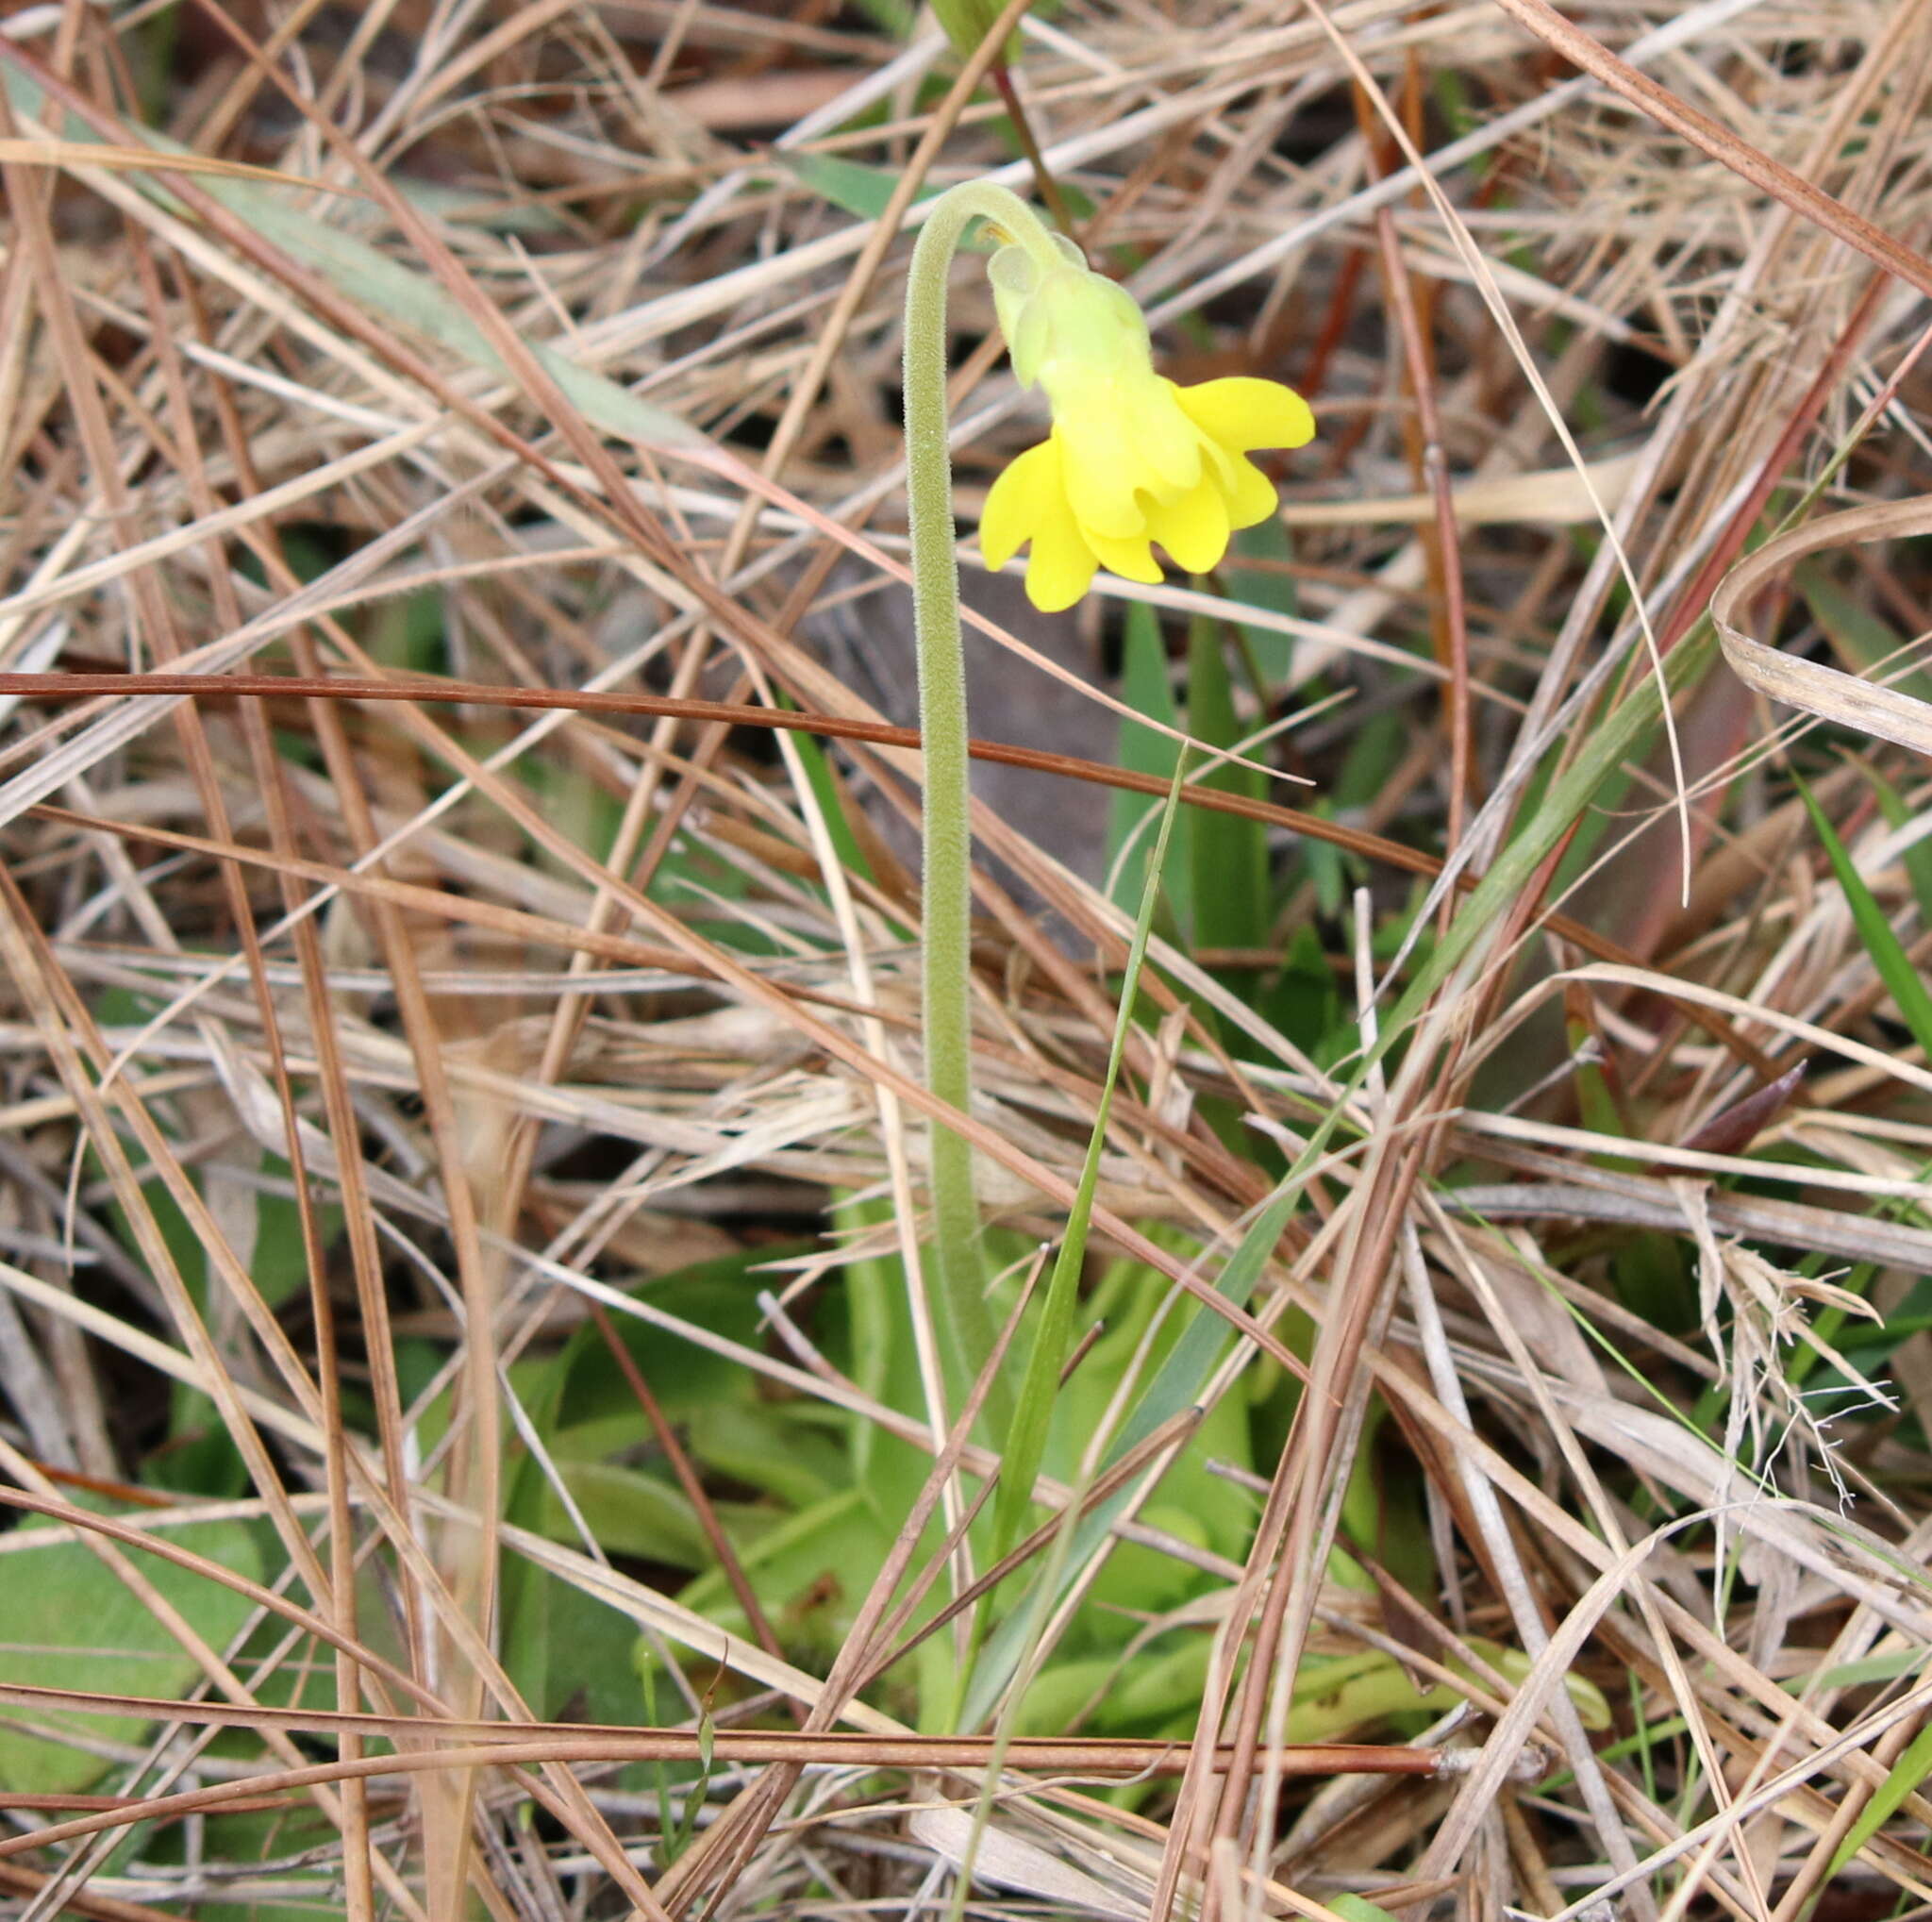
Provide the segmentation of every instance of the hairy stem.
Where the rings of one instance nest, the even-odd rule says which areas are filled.
[[[967,706],[946,417],[946,282],[951,258],[971,221],[985,219],[1052,269],[1061,259],[1037,215],[1011,192],[981,181],[956,185],[937,200],[917,240],[909,271],[905,328],[904,379],[910,549],[924,763],[924,1017],[926,1083],[933,1094],[963,1116],[971,1110],[971,842]],[[961,1394],[991,1349],[993,1328],[985,1296],[972,1151],[964,1135],[936,1120],[929,1137],[938,1310],[952,1396]]]

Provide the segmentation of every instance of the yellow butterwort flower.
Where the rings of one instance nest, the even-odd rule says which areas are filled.
[[[1181,569],[1199,574],[1220,562],[1234,530],[1264,521],[1277,504],[1274,486],[1245,456],[1257,448],[1297,448],[1311,440],[1315,422],[1305,399],[1278,382],[1236,376],[1182,388],[1154,372],[1147,325],[1131,295],[1087,266],[1073,243],[1061,240],[1062,264],[1050,268],[1019,245],[1004,245],[990,262],[995,307],[1020,383],[1045,389],[1054,420],[1050,439],[1017,458],[994,481],[981,520],[980,540],[986,561],[996,569],[1031,541],[1024,587],[1033,605],[1047,612],[1066,609],[1085,594],[1098,567],[1150,584],[1165,577],[1150,548],[1157,542]]]

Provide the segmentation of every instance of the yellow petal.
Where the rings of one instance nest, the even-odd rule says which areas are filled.
[[[1088,529],[1083,531],[1083,538],[1103,567],[1126,578],[1149,584],[1158,584],[1165,577],[1153,557],[1147,536],[1127,539],[1111,537]]]
[[[1076,399],[1055,394],[1054,439],[1062,446],[1065,494],[1082,529],[1117,538],[1135,538],[1144,531],[1144,513],[1137,490],[1158,481],[1145,468],[1136,447],[1131,424],[1134,392],[1118,392],[1121,382],[1080,382]]]
[[[1233,492],[1227,502],[1230,524],[1236,529],[1251,526],[1270,518],[1277,509],[1278,497],[1274,484],[1251,461],[1240,455],[1231,459],[1235,480]]]
[[[1067,491],[1085,530],[1118,538],[1137,538],[1143,530],[1142,494],[1162,502],[1193,490],[1201,476],[1204,448],[1212,444],[1178,404],[1176,388],[1146,369],[1107,372],[1061,370],[1048,377],[1057,433],[1067,449]]]
[[[988,494],[980,525],[980,544],[989,567],[1000,568],[1033,536],[1036,529],[1053,511],[1066,512],[1058,447],[1050,439],[1017,457],[997,477]]]
[[[1002,567],[1025,543],[1032,543],[1024,584],[1030,601],[1043,611],[1057,611],[1074,604],[1085,593],[1098,564],[1082,535],[1066,496],[1061,444],[1058,434],[1017,458],[996,479],[989,493],[980,525],[981,549],[990,566]]]
[[[1311,409],[1301,396],[1280,383],[1249,376],[1232,376],[1177,390],[1180,407],[1204,431],[1228,449],[1243,453],[1256,448],[1294,448],[1307,444],[1316,431]]]
[[[1158,495],[1189,492],[1199,482],[1203,437],[1198,426],[1177,403],[1179,391],[1173,382],[1157,376],[1137,398],[1130,419],[1136,451],[1144,468],[1158,476],[1161,485],[1156,488],[1143,479],[1140,484]]]
[[[1179,566],[1190,573],[1204,573],[1220,561],[1226,550],[1231,530],[1226,502],[1211,473],[1189,493],[1176,501],[1152,506],[1147,514],[1147,534],[1164,547]]]
[[[1070,513],[1036,529],[1025,578],[1025,590],[1030,602],[1042,612],[1059,611],[1074,605],[1087,593],[1098,564]]]

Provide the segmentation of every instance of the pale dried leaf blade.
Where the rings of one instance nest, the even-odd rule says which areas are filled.
[[[998,1826],[988,1825],[974,1844],[971,1813],[950,1806],[921,1809],[909,1817],[908,1827],[913,1836],[956,1867],[965,1864],[971,1849],[971,1871],[976,1881],[1046,1899],[1059,1913],[1094,1914],[1119,1918],[1121,1922],[1143,1922],[1145,1908],[1043,1849]]]
[[[1600,509],[1613,511],[1621,506],[1642,456],[1640,449],[1588,463],[1583,471],[1572,465],[1521,474],[1462,480],[1452,487],[1451,497],[1457,524],[1466,526],[1522,524],[1551,527],[1594,522]],[[1361,525],[1427,525],[1435,515],[1435,497],[1425,493],[1354,501],[1290,502],[1280,510],[1278,520],[1290,526],[1346,526]]]
[[[1897,690],[1870,682],[1821,662],[1802,660],[1755,639],[1736,625],[1740,610],[1762,586],[1796,561],[1826,548],[1909,537],[1932,532],[1932,497],[1839,512],[1776,538],[1730,571],[1712,598],[1711,612],[1726,660],[1744,683],[1774,701],[1932,757],[1932,706]]]
[[[163,157],[147,148],[44,138],[0,138],[0,162],[50,167],[86,166],[119,171],[168,172],[221,176],[331,194],[363,197],[357,189],[310,179],[274,169],[185,152]]]

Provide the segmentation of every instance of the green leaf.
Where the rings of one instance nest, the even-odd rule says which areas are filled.
[[[1833,1857],[1827,1879],[1835,1878],[1932,1773],[1932,1724],[1921,1729],[1855,1820]]]
[[[1069,1347],[1110,1107],[1128,1037],[1173,826],[1177,815],[1185,761],[1176,760],[1156,845],[1150,858],[1139,916],[1125,967],[1116,1024],[1081,1175],[1051,1276],[1004,1455],[995,1508],[994,1557],[1003,1557],[1017,1540],[1044,1452],[1060,1373]]]
[[[1194,941],[1201,945],[1252,948],[1265,944],[1270,921],[1269,868],[1264,824],[1222,812],[1200,812],[1193,822],[1191,881]],[[1194,620],[1190,636],[1189,731],[1210,747],[1234,747],[1247,732],[1239,719],[1218,625],[1203,617]],[[1230,763],[1202,777],[1198,786],[1259,799],[1263,777],[1255,771]]]
[[[1125,705],[1166,727],[1177,727],[1180,718],[1170,683],[1166,649],[1153,608],[1131,602],[1125,615],[1121,693]],[[1156,796],[1117,792],[1112,798],[1108,845],[1110,867],[1119,863],[1111,894],[1116,904],[1132,912],[1142,898],[1154,818],[1162,805]],[[1123,769],[1166,780],[1172,777],[1180,747],[1174,737],[1124,717],[1119,732],[1118,758]],[[1171,862],[1176,875],[1191,873],[1194,814],[1189,810],[1175,821],[1171,842]]]
[[[1288,939],[1278,974],[1257,1000],[1262,1016],[1297,1046],[1317,1058],[1332,1057],[1351,1044],[1357,1032],[1353,1018],[1344,1011],[1333,971],[1317,930],[1304,921]],[[1337,852],[1311,841],[1307,847],[1309,855]]]
[[[1344,1922],[1396,1922],[1390,1912],[1353,1892],[1343,1891],[1328,1897],[1328,1906]]]
[[[718,1404],[697,1410],[689,1424],[691,1453],[717,1475],[768,1494],[791,1508],[807,1508],[850,1486],[852,1476],[841,1445],[778,1410],[755,1404]]]
[[[996,0],[933,0],[933,11],[951,41],[955,53],[963,60],[970,59],[996,24],[1001,8]],[[1017,29],[1009,33],[1000,57],[1002,61],[1010,65],[1020,58],[1022,43]]]
[[[643,1705],[631,1652],[637,1636],[636,1621],[547,1571],[538,1571],[551,1587],[547,1613],[550,1640],[546,1691],[535,1712],[547,1720],[568,1719],[616,1725],[635,1725]]]
[[[407,175],[392,175],[397,192],[412,205],[441,223],[469,225],[491,232],[556,235],[569,233],[568,224],[550,207],[531,200],[513,205],[500,191],[473,189]]]
[[[561,1462],[558,1473],[594,1539],[608,1551],[691,1570],[702,1569],[710,1560],[706,1539],[687,1496],[656,1477],[614,1462]],[[547,1537],[575,1545],[580,1538],[557,1492],[546,1484],[541,1529]]]
[[[511,1367],[511,1384],[594,1532],[610,1546],[605,1529],[635,1546],[619,1549],[687,1568],[703,1568],[709,1555],[690,1505],[676,1489],[604,1458],[647,1442],[650,1429],[633,1390],[594,1322],[585,1321],[554,1359]],[[529,1562],[514,1556],[506,1559],[503,1578],[504,1663],[525,1700],[550,1700],[567,1682],[570,1665],[558,1652],[571,1619],[557,1582]],[[674,1422],[699,1409],[751,1397],[757,1391],[742,1368],[666,1330],[620,1312],[610,1316],[619,1337]],[[759,1315],[752,1269],[789,1251],[768,1245],[640,1283],[634,1293],[687,1324],[744,1343],[757,1341]],[[573,1545],[578,1534],[538,1462],[519,1446],[511,1451],[506,1484],[506,1520]],[[432,1359],[400,1349],[398,1358],[410,1374]]]
[[[1174,1282],[1152,1264],[1122,1257],[1108,1264],[1084,1304],[1084,1317],[1102,1324],[1102,1331],[1079,1370],[1059,1392],[1045,1465],[1048,1472],[1071,1485],[1127,1370],[1138,1367],[1151,1380],[1181,1335],[1184,1315],[1174,1312]],[[1165,1474],[1145,1513],[1183,1511],[1190,1520],[1180,1527],[1171,1518],[1158,1526],[1222,1554],[1239,1558],[1248,1546],[1257,1508],[1257,1496],[1208,1464],[1252,1471],[1256,1464],[1253,1409],[1243,1396],[1219,1397]],[[1091,1590],[1092,1596],[1129,1610],[1158,1613],[1204,1584],[1198,1570],[1151,1547],[1121,1541],[1114,1546]],[[1152,1231],[1162,1246],[1185,1260],[1199,1253],[1198,1243],[1156,1224]],[[1111,1626],[1096,1618],[1089,1632],[1126,1639],[1128,1620]],[[1266,1361],[1252,1373],[1255,1379],[1274,1370]]]
[[[178,1380],[168,1385],[169,1423],[167,1440],[142,1462],[138,1477],[143,1483],[212,1498],[239,1497],[249,1485],[245,1464],[211,1397]],[[157,1178],[142,1182],[142,1202],[198,1312],[207,1315],[213,1263],[197,1231],[167,1185]],[[95,1017],[105,1030],[141,1028],[159,1005],[146,994],[117,986],[105,989],[94,1004]],[[118,1200],[108,1200],[104,1212],[116,1236],[137,1262],[144,1265],[147,1258],[135,1223]],[[180,1132],[169,1103],[158,1108],[158,1124],[172,1140]],[[89,1149],[84,1162],[91,1178],[105,1173],[97,1156]],[[275,1250],[271,1252],[268,1296],[274,1304]],[[192,1169],[187,1178],[205,1195],[205,1177]],[[258,1208],[258,1229],[267,1220]],[[212,1280],[218,1295],[226,1284]],[[265,1163],[286,1173],[285,1163]],[[298,1253],[303,1276],[307,1261]]]
[[[1932,839],[1921,838],[1906,848],[1902,858],[1924,928],[1932,928]],[[1877,770],[1863,762],[1857,763],[1872,788],[1889,826],[1895,829],[1903,827],[1914,816],[1905,801]]]
[[[203,1673],[148,1608],[90,1548],[49,1525],[27,1523],[11,1538],[14,1545],[43,1534],[46,1546],[15,1546],[0,1568],[8,1600],[0,1645],[0,1679],[10,1683],[175,1700],[182,1697]],[[241,1630],[254,1604],[215,1580],[138,1549],[125,1549],[141,1575],[213,1648],[224,1649]],[[0,1727],[0,1785],[16,1792],[63,1794],[84,1791],[108,1772],[111,1762],[60,1743]],[[256,1582],[262,1577],[261,1559],[249,1529],[236,1521],[191,1524],[166,1531],[174,1544]],[[48,1712],[28,1718],[103,1742],[133,1744],[151,1724],[144,1717]]]
[[[798,1244],[779,1244],[746,1249],[642,1282],[633,1291],[641,1301],[697,1329],[754,1347],[761,1341],[761,1314],[756,1296],[764,1280],[754,1271],[805,1250]],[[754,1400],[757,1387],[737,1362],[695,1345],[671,1329],[613,1310],[609,1319],[667,1414],[675,1421],[724,1399]],[[595,1326],[588,1323],[575,1333],[558,1360],[558,1423],[565,1431],[601,1417],[621,1416],[636,1425],[628,1431],[641,1439],[647,1430],[633,1390]]]
[[[1807,783],[1793,771],[1792,777],[1845,897],[1861,943],[1920,1047],[1932,1057],[1932,995]]]
[[[284,1900],[194,1904],[196,1922],[321,1922],[342,1914],[339,1880],[320,1857],[332,1839],[340,1847],[341,1832],[318,1809],[299,1806],[208,1818],[203,1859],[211,1864],[280,1864],[257,1879],[258,1888],[264,1881],[289,1893]],[[178,1860],[184,1838],[179,1829],[160,1830],[155,1840],[162,1860]],[[313,1849],[319,1854],[313,1864],[291,1869],[285,1858]]]
[[[1226,1322],[1204,1303],[1193,1307],[1183,1332],[1125,1423],[1108,1456],[1109,1463],[1120,1460],[1196,1400],[1231,1337]],[[1244,1307],[1257,1286],[1263,1268],[1300,1203],[1299,1187],[1288,1182],[1264,1206],[1216,1279],[1216,1291],[1233,1306]],[[1032,1602],[1015,1606],[989,1639],[975,1671],[959,1727],[979,1727],[996,1704],[1024,1655]],[[1075,1528],[1063,1565],[1067,1578],[1083,1567],[1132,1496],[1129,1489],[1092,1508]]]
[[[308,1260],[298,1204],[292,1195],[264,1191],[258,1195],[256,1238],[249,1271],[262,1298],[272,1308],[281,1308],[305,1289],[308,1280]],[[314,1195],[318,1233],[325,1249],[340,1230],[342,1219],[341,1206]],[[279,1183],[289,1180],[291,1169],[285,1159],[264,1150],[258,1168],[263,1178]]]
[[[800,732],[791,737],[794,750],[825,825],[826,833],[841,865],[847,872],[869,881],[877,878],[848,820],[840,785],[822,742],[812,735]],[[791,710],[796,705],[780,692],[779,705]]]
[[[899,174],[825,154],[787,151],[777,157],[805,187],[856,218],[874,221],[880,218],[900,183]],[[914,195],[914,203],[933,198],[942,188],[928,185]]]
[[[1274,517],[1235,533],[1222,572],[1231,581],[1240,580],[1236,597],[1241,604],[1291,619],[1298,615],[1299,602],[1296,579],[1290,568],[1294,550],[1288,531]],[[1264,696],[1284,688],[1291,677],[1297,643],[1294,636],[1274,628],[1242,625],[1241,643]],[[1243,561],[1263,563],[1257,566],[1243,566]]]
[[[780,1521],[742,1547],[741,1563],[783,1645],[816,1658],[838,1649],[885,1559],[894,1531],[875,1519],[858,1490],[849,1490]],[[748,1627],[721,1569],[713,1567],[689,1584],[677,1598],[730,1634],[748,1634]]]

